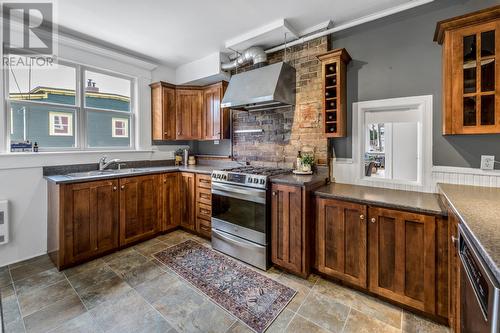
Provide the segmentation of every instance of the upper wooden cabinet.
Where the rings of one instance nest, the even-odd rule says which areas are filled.
[[[220,105],[227,86],[227,82],[223,81],[216,84],[203,88],[203,102],[202,125],[202,140],[211,140],[230,139],[230,109],[221,109]]]
[[[500,133],[500,5],[484,10],[438,22],[435,33],[434,40],[443,46],[443,134],[477,134]]]
[[[345,49],[336,49],[318,56],[318,58],[322,63],[322,82],[323,104],[323,115],[324,129],[326,137],[345,137],[347,133],[346,130],[347,119],[346,82],[346,67],[352,58]]]
[[[316,226],[316,258],[318,271],[364,288],[367,286],[367,215],[367,206],[337,200],[318,198],[317,203]]]
[[[164,82],[158,82],[151,85],[152,121],[152,140],[175,140],[176,136],[176,118],[175,120],[176,112],[176,101],[175,86]]]
[[[163,82],[159,82],[151,84],[152,111],[152,140],[217,140],[230,138],[230,109],[221,109],[220,105],[228,82],[222,81],[215,84],[203,87],[185,86],[176,86]]]
[[[176,90],[176,139],[185,140],[193,140],[200,139],[202,128],[201,124],[202,118],[203,92],[200,89],[178,88]]]

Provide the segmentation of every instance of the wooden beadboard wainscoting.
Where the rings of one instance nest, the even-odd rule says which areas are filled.
[[[436,183],[446,183],[464,185],[482,186],[489,187],[500,187],[500,170],[486,171],[475,168],[452,167],[444,166],[432,166],[431,181],[425,186],[417,186],[402,184],[396,184],[379,180],[369,181],[364,180],[361,182],[356,180],[355,173],[357,171],[355,163],[350,159],[337,159],[334,164],[334,174],[336,182],[387,188],[402,190],[424,192],[437,192]]]

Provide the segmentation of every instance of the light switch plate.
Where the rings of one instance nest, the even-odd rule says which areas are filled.
[[[494,164],[495,156],[489,155],[481,155],[481,169],[486,170],[493,170],[494,168]]]

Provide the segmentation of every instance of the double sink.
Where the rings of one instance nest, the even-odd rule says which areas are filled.
[[[154,170],[150,168],[126,168],[124,169],[115,169],[99,170],[95,170],[84,172],[70,173],[65,176],[76,179],[79,178],[92,178],[102,176],[106,176],[126,174],[141,173],[146,173]]]

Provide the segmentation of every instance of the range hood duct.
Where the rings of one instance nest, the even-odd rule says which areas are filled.
[[[237,110],[255,111],[262,110],[266,110],[295,105],[296,77],[296,71],[294,67],[284,62],[280,62],[274,64],[243,72],[232,76],[227,89],[222,100],[221,107]]]
[[[267,55],[263,48],[256,46],[247,49],[236,59],[227,63],[221,63],[221,69],[225,71],[230,71],[251,61],[252,61],[254,66],[259,64],[263,65],[267,64]]]

